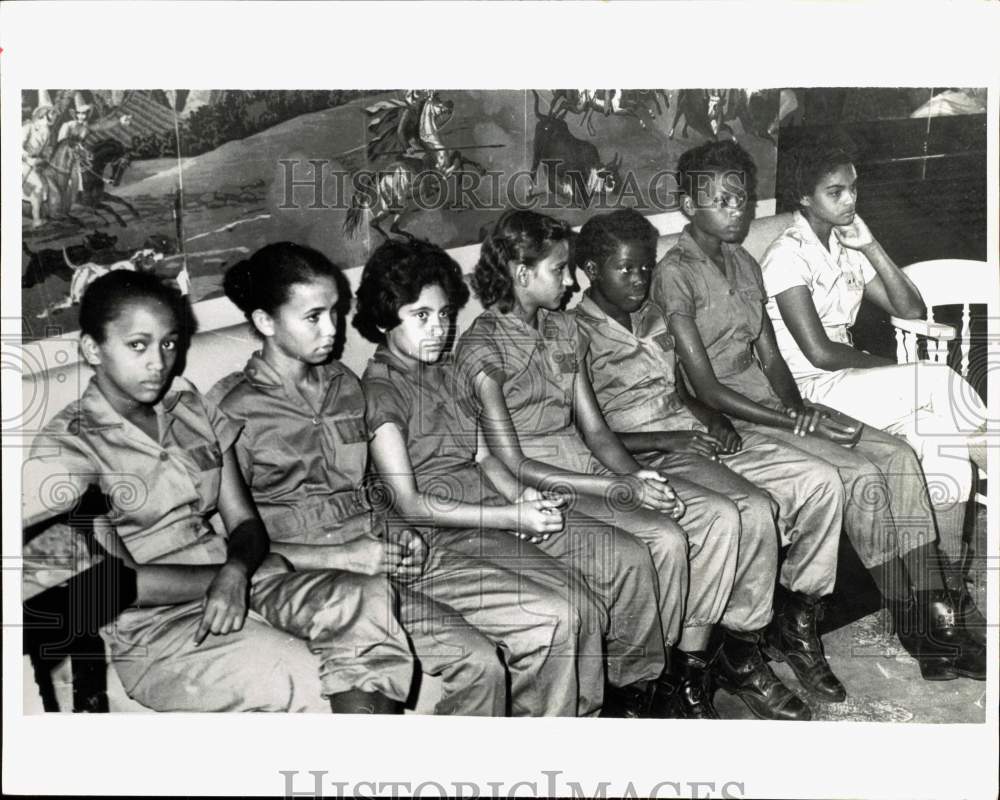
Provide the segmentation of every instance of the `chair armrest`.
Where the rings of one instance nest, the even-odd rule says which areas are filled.
[[[931,322],[924,320],[909,320],[892,316],[890,320],[893,326],[907,332],[943,341],[950,341],[956,339],[956,331],[954,327],[943,323]]]

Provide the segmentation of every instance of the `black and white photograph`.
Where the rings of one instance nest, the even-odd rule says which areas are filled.
[[[998,84],[986,53],[1000,19],[991,4],[940,7],[918,24],[895,5],[751,4],[518,3],[116,4],[81,2],[0,6],[3,149],[4,787],[13,794],[197,794],[332,797],[995,797],[997,792],[997,514]],[[901,40],[887,45],[878,28],[895,19]],[[628,89],[550,88],[604,82]]]

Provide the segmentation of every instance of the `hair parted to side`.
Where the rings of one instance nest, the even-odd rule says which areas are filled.
[[[645,217],[632,208],[597,214],[591,217],[573,239],[570,260],[575,268],[581,268],[589,261],[600,266],[613,254],[619,245],[634,243],[648,249],[654,259],[659,232]]]
[[[484,308],[496,305],[499,311],[506,313],[512,309],[515,302],[513,278],[509,268],[511,264],[523,264],[532,267],[547,256],[556,243],[571,240],[572,232],[568,224],[560,220],[529,210],[511,210],[504,213],[497,223],[491,235],[484,240],[471,282],[473,289]]]
[[[405,241],[389,240],[378,246],[365,264],[356,294],[356,308],[352,323],[365,339],[378,344],[384,343],[386,339],[384,332],[396,327],[400,321],[398,313],[402,306],[415,302],[427,286],[437,285],[441,287],[452,309],[456,313],[468,302],[470,291],[463,279],[461,268],[441,247],[426,241],[413,239]]]
[[[699,176],[723,173],[735,173],[739,175],[739,184],[743,187],[748,203],[756,199],[756,186],[757,168],[751,155],[734,140],[710,141],[686,151],[681,155],[677,167],[678,189],[682,195],[686,195],[698,203]]]
[[[225,273],[223,287],[225,294],[244,314],[251,323],[253,311],[260,309],[272,315],[288,300],[293,284],[308,283],[319,277],[326,277],[340,283],[342,274],[338,266],[317,250],[291,242],[279,242],[264,246],[248,258],[233,265]]]
[[[796,145],[788,155],[786,162],[787,166],[783,182],[783,198],[789,206],[800,207],[802,197],[811,195],[822,178],[839,167],[852,164],[856,161],[856,153],[853,143],[842,133],[835,132],[806,139]]]
[[[127,270],[114,270],[94,280],[86,289],[80,302],[79,321],[81,334],[90,336],[99,343],[105,342],[108,324],[118,317],[124,308],[130,304],[159,303],[171,311],[175,319],[182,341],[186,342],[193,330],[193,318],[187,301],[176,287],[168,284],[154,274]]]

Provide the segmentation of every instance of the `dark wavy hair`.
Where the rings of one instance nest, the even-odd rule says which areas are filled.
[[[748,201],[756,200],[756,188],[757,170],[753,157],[734,140],[724,141],[710,141],[686,151],[680,157],[677,167],[678,188],[681,194],[694,198],[698,187],[698,177],[707,173],[738,173]]]
[[[510,270],[510,263],[522,263],[531,268],[546,257],[557,242],[571,241],[572,232],[568,224],[560,220],[529,210],[510,210],[501,217],[491,234],[484,240],[471,282],[473,289],[485,309],[495,305],[503,313],[509,312],[515,304],[513,279]]]
[[[629,243],[636,243],[649,250],[654,260],[659,232],[645,217],[633,209],[620,209],[615,211],[593,215],[573,239],[570,259],[575,268],[582,268],[589,260],[600,266],[612,255],[620,244]]]
[[[352,324],[364,338],[375,343],[384,343],[386,336],[378,329],[390,330],[400,323],[398,312],[402,306],[415,302],[425,287],[435,285],[440,286],[455,314],[467,303],[470,293],[458,264],[440,246],[412,238],[406,241],[389,240],[380,245],[371,255],[365,264],[356,294],[356,309]]]
[[[260,309],[272,315],[288,300],[293,284],[308,283],[319,277],[331,277],[340,287],[346,283],[339,267],[317,250],[290,242],[279,242],[264,246],[248,258],[235,264],[226,271],[223,284],[225,294],[244,314],[251,323],[254,310]]]
[[[79,321],[81,334],[89,335],[99,343],[105,342],[107,325],[115,319],[126,305],[152,301],[160,303],[169,309],[174,316],[183,344],[188,340],[193,330],[193,318],[187,301],[174,286],[168,284],[154,274],[124,270],[114,270],[96,279],[86,289],[80,302]]]
[[[812,194],[823,177],[841,166],[852,164],[856,161],[856,152],[853,143],[842,134],[835,133],[827,136],[807,139],[796,145],[787,156],[787,166],[783,176],[783,197],[789,207],[801,207],[801,198]]]

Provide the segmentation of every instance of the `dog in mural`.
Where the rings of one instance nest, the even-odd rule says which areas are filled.
[[[456,173],[470,169],[480,175],[486,171],[481,164],[465,156],[459,148],[446,148],[440,137],[440,130],[452,119],[454,107],[452,101],[442,98],[436,91],[408,90],[404,98],[381,101],[363,110],[369,118],[367,128],[370,136],[366,149],[369,161],[388,159],[377,171],[362,171],[355,179],[356,188],[342,228],[350,238],[356,236],[366,216],[370,216],[369,226],[386,238],[391,234],[411,235],[400,227],[400,219],[408,212],[419,209],[415,201],[418,195],[430,202],[436,200],[443,188],[443,182]],[[381,222],[392,217],[388,233],[382,228]]]
[[[118,238],[96,230],[84,237],[82,242],[59,249],[47,248],[33,251],[22,241],[22,249],[28,260],[22,275],[21,289],[30,289],[45,282],[50,277],[54,276],[67,283],[73,278],[74,269],[70,264],[93,261],[112,263],[128,253],[114,250]]]
[[[540,96],[533,90],[536,121],[533,145],[533,158],[530,173],[537,189],[539,181],[539,170],[542,164],[546,165],[548,189],[551,194],[570,201],[576,206],[588,207],[593,197],[615,191],[620,178],[621,156],[617,153],[611,162],[603,163],[597,148],[593,143],[576,138],[570,131],[564,119],[550,107],[549,112],[543,115],[540,108]]]
[[[29,256],[29,267],[22,279],[22,288],[26,282],[32,286],[46,277],[45,270],[69,281],[68,293],[64,299],[48,305],[35,318],[46,319],[53,313],[79,304],[87,287],[96,279],[110,272],[120,270],[147,272],[155,271],[173,249],[173,245],[168,238],[160,235],[150,236],[141,247],[125,258],[120,258],[124,253],[112,249],[117,238],[96,232],[85,239],[85,245],[65,248],[60,251],[45,250],[34,253],[22,244],[23,249]],[[187,295],[190,288],[190,280],[185,267],[174,279],[182,294]],[[83,253],[91,245],[98,245],[101,249]],[[88,260],[76,262],[71,259],[82,255]],[[54,263],[54,252],[62,262],[61,266]]]

